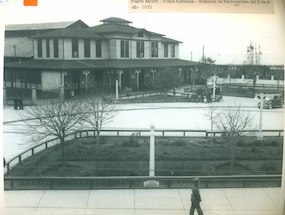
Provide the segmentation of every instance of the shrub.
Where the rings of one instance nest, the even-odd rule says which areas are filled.
[[[175,140],[173,143],[174,146],[185,146],[186,145],[186,141],[184,140]]]
[[[129,139],[125,142],[122,142],[122,147],[138,147],[140,146],[139,141],[134,134],[132,134]]]

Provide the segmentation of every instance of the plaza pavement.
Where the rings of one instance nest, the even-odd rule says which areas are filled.
[[[191,189],[126,189],[124,190],[63,190],[9,191],[4,191],[5,203],[5,215],[113,215],[185,215],[189,215]],[[200,189],[200,193],[202,198],[201,206],[205,215],[280,215],[280,210],[281,188],[230,188],[228,189]]]

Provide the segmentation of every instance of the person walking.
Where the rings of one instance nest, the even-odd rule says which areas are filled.
[[[201,198],[199,191],[199,178],[195,178],[193,179],[194,187],[192,189],[191,202],[191,206],[189,215],[194,215],[195,208],[197,210],[198,214],[199,215],[203,215],[203,212],[200,206]]]

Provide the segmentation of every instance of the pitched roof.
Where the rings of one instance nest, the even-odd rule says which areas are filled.
[[[129,21],[121,18],[114,17],[110,17],[102,20],[100,20],[100,22],[107,23],[117,23],[126,24],[133,23]]]
[[[129,60],[125,59],[123,60],[31,60],[23,61],[19,64],[14,62],[12,63],[8,63],[4,65],[7,68],[22,68],[37,69],[41,70],[42,69],[55,70],[64,69],[62,70],[69,69],[120,69],[143,68],[152,68],[175,67],[184,67],[193,66],[199,64],[196,62],[178,59],[139,59]]]
[[[74,23],[74,21],[70,21],[68,22],[63,22],[45,23],[27,24],[14,24],[6,25],[5,28],[6,31],[12,31],[29,30],[39,30],[50,29],[54,29],[65,28],[73,23]]]
[[[144,31],[152,35],[163,36],[165,36],[164,35],[149,31],[148,31],[145,29],[132,27],[132,26],[125,25],[111,24],[104,24],[96,26],[89,28],[92,30],[97,33],[115,33],[115,32],[131,34],[135,34],[143,30]]]
[[[170,38],[164,37],[163,36],[161,40],[162,42],[175,43],[183,43],[181,41],[175,40]]]

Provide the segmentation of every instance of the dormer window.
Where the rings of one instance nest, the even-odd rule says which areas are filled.
[[[140,38],[144,37],[144,35],[143,31],[139,31],[141,32],[138,32],[138,37],[142,37]]]

